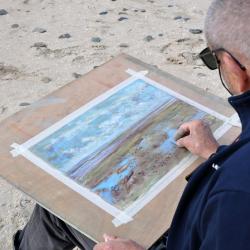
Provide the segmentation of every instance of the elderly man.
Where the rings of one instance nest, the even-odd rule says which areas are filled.
[[[184,250],[237,250],[250,249],[249,241],[250,237],[250,133],[250,75],[249,71],[250,61],[250,41],[248,37],[250,30],[250,0],[214,0],[208,12],[205,29],[209,47],[200,53],[201,58],[208,67],[213,70],[218,68],[224,86],[234,96],[229,98],[229,102],[236,110],[241,118],[242,126],[242,132],[239,138],[232,144],[228,146],[219,146],[208,127],[198,120],[181,125],[181,129],[185,130],[187,135],[178,141],[179,147],[185,147],[193,153],[208,160],[198,167],[192,175],[183,194],[172,222],[168,235],[162,238],[152,249]],[[48,249],[72,249],[75,245],[83,249],[106,250],[142,250],[143,248],[133,241],[116,238],[112,236],[104,235],[104,242],[96,245],[78,232],[42,208],[37,206],[30,221],[23,231],[17,233],[15,239],[16,249],[25,250]]]

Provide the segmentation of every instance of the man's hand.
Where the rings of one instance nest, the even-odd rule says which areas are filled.
[[[178,146],[187,148],[190,152],[203,158],[208,159],[212,154],[216,152],[219,146],[218,142],[215,139],[209,126],[200,120],[196,120],[198,121],[193,121],[185,123],[178,129],[180,130],[184,130],[185,134],[187,134],[188,135],[178,140],[177,143]]]
[[[131,240],[128,240],[115,237],[111,236],[109,236],[105,234],[103,237],[105,242],[100,243],[96,245],[95,244],[94,250],[147,250],[135,242]]]

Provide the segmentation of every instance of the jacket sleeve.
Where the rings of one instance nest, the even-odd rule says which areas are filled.
[[[250,250],[250,195],[249,193],[233,191],[224,191],[216,194],[209,198],[208,202],[201,216],[200,225],[200,229],[201,245],[200,250]]]

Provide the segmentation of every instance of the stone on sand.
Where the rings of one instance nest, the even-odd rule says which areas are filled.
[[[203,31],[200,29],[189,29],[189,32],[193,34],[201,34]]]
[[[19,26],[19,24],[13,24],[12,23],[11,28],[18,28]]]
[[[108,13],[108,11],[103,11],[98,14],[100,15],[107,15]]]
[[[149,42],[153,40],[154,40],[153,36],[149,35],[145,37],[144,40],[145,41]]]
[[[128,48],[129,46],[129,44],[123,43],[122,42],[119,46],[119,47],[124,48]]]
[[[27,102],[23,102],[18,105],[20,106],[29,106],[31,104]]]
[[[38,42],[34,43],[31,47],[40,48],[47,48],[47,44],[43,42]]]
[[[52,79],[48,77],[44,77],[40,80],[44,83],[48,83],[52,81]]]
[[[99,37],[93,37],[92,36],[91,41],[95,43],[100,43],[101,42],[101,38]]]
[[[9,13],[4,9],[0,9],[0,16],[7,15]]]
[[[43,28],[37,27],[35,28],[34,28],[32,32],[40,33],[44,33],[48,31],[47,30]]]
[[[57,38],[62,39],[66,39],[71,38],[71,35],[68,33],[66,33],[61,35]]]
[[[121,17],[117,20],[119,21],[123,21],[129,19],[126,17]]]

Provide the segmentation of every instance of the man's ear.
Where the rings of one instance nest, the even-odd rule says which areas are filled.
[[[238,94],[244,93],[245,92],[250,89],[250,77],[249,77],[247,69],[245,70],[242,69],[238,64],[232,57],[231,55],[226,52],[223,52],[221,56],[224,66],[223,69],[224,70],[226,71],[227,79],[228,77],[227,81],[229,81],[233,91],[234,92]]]

